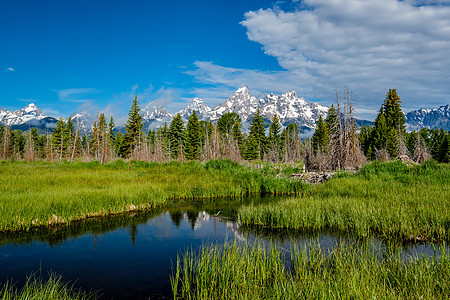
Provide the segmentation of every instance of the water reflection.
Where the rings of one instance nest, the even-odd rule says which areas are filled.
[[[229,199],[215,203],[199,203],[194,207],[173,207],[168,211],[162,210],[149,213],[133,213],[80,222],[66,227],[60,227],[12,235],[3,234],[0,238],[0,284],[13,277],[21,286],[27,274],[40,270],[42,274],[52,271],[62,275],[65,281],[76,282],[76,286],[86,290],[100,290],[105,299],[149,299],[171,299],[169,275],[178,255],[189,249],[196,249],[206,242],[221,243],[228,239],[246,242],[262,241],[268,247],[274,244],[288,251],[294,242],[301,247],[319,246],[326,252],[343,243],[353,243],[357,248],[359,241],[351,236],[333,232],[310,232],[257,230],[239,227],[234,218],[237,209],[240,205],[251,202],[273,201],[273,199],[256,199]],[[372,238],[371,243],[380,250],[393,249],[407,255],[434,254],[433,245],[404,245],[397,243],[387,244]],[[220,218],[214,216],[220,210]]]

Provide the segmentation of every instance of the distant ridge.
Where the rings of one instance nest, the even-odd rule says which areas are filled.
[[[251,95],[248,86],[243,86],[235,91],[230,97],[216,107],[211,108],[204,104],[203,100],[197,97],[192,99],[184,108],[175,113],[171,113],[156,100],[144,106],[141,110],[145,131],[162,126],[165,122],[169,125],[173,117],[179,113],[186,123],[191,114],[195,110],[200,120],[216,122],[224,113],[235,112],[241,117],[244,132],[248,130],[252,117],[259,108],[262,115],[268,126],[276,113],[284,127],[292,123],[298,124],[302,136],[309,136],[313,133],[316,123],[320,116],[326,117],[328,108],[318,103],[308,102],[302,97],[298,97],[295,91],[289,91],[279,95],[271,93],[259,99]],[[43,131],[51,131],[56,125],[57,119],[53,117],[44,115],[35,104],[31,103],[22,109],[15,111],[10,111],[0,108],[0,125],[8,125],[13,129],[19,129],[23,131],[36,127]],[[419,109],[406,114],[407,129],[411,131],[423,128],[443,128],[450,131],[450,104],[432,109]],[[90,132],[96,115],[85,112],[80,112],[70,115],[74,123],[82,132]],[[355,119],[357,127],[372,123],[371,121]],[[124,127],[116,129],[124,132]]]

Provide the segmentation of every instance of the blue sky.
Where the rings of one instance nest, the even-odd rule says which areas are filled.
[[[0,107],[7,109],[19,109],[32,101],[48,115],[67,117],[72,112],[84,110],[113,114],[119,121],[125,118],[133,97],[137,94],[142,107],[149,102],[157,99],[173,112],[180,109],[193,97],[200,96],[208,106],[214,106],[224,101],[234,90],[246,84],[255,97],[270,92],[280,93],[295,89],[300,97],[330,105],[335,99],[335,91],[348,84],[354,93],[354,103],[361,118],[373,118],[389,88],[397,88],[406,110],[450,104],[450,12],[449,1],[381,0],[349,0],[259,1],[99,1],[69,0],[65,1],[1,0],[0,5]]]

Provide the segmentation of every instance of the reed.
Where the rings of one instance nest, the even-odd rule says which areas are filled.
[[[88,218],[116,214],[128,211],[151,210],[166,205],[169,200],[194,199],[210,199],[261,192],[291,194],[299,192],[303,186],[300,182],[292,182],[287,179],[264,176],[261,171],[245,167],[229,161],[210,161],[205,164],[194,162],[181,163],[173,162],[160,164],[143,162],[131,162],[130,167],[126,161],[119,160],[112,163],[102,165],[96,162],[86,163],[58,163],[14,161],[0,161],[0,216],[0,231],[28,230],[33,227],[68,223]]]
[[[240,208],[238,214],[239,223],[244,226],[252,227],[256,226],[283,229],[316,230],[329,229],[353,233],[359,236],[364,237],[375,234],[385,239],[393,238],[410,241],[439,240],[450,240],[450,191],[449,187],[450,177],[450,168],[448,164],[438,164],[430,162],[423,165],[409,168],[400,162],[383,163],[375,162],[364,166],[357,174],[342,173],[325,183],[303,190],[301,195],[284,200],[276,204],[268,204],[257,206],[251,205]]]
[[[381,254],[368,243],[357,249],[352,244],[342,244],[327,255],[317,247],[300,249],[293,245],[289,252],[272,246],[269,249],[258,243],[251,245],[235,242],[226,242],[223,246],[209,245],[202,247],[199,252],[189,251],[177,259],[177,264],[171,275],[171,283],[175,299],[304,299],[308,298],[321,299],[387,299],[447,299],[450,292],[450,262],[448,254],[443,247],[441,257],[423,257],[407,260],[395,253],[387,253]]]
[[[73,300],[96,299],[96,293],[89,293],[78,290],[62,281],[61,277],[51,274],[46,282],[40,277],[33,275],[27,278],[25,285],[21,289],[17,289],[13,282],[7,282],[0,287],[0,299],[5,300],[21,300],[36,299],[59,300]]]

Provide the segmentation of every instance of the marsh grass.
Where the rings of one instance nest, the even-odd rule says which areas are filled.
[[[96,293],[89,293],[80,291],[73,286],[63,282],[61,278],[51,273],[47,281],[35,275],[34,275],[28,277],[24,286],[20,289],[16,288],[15,284],[11,282],[7,282],[0,286],[0,299],[5,300],[20,300],[37,299],[60,300],[73,300],[96,299]]]
[[[189,251],[178,257],[176,267],[172,272],[171,281],[174,299],[303,299],[307,298],[322,299],[387,299],[446,299],[450,293],[450,261],[444,245],[441,249],[442,257],[423,257],[407,260],[395,253],[387,253],[381,254],[368,243],[359,247],[349,244],[340,244],[330,253],[326,254],[318,247],[300,249],[293,245],[289,251],[272,247],[266,247],[259,243],[249,244],[236,242],[226,242],[223,246],[213,245],[203,246],[199,252]]]
[[[268,204],[257,206],[252,205],[239,208],[238,219],[240,224],[249,227],[261,227],[283,229],[314,230],[330,229],[345,232],[351,232],[362,238],[374,234],[384,239],[397,238],[405,241],[450,240],[450,169],[449,165],[428,162],[423,165],[409,168],[400,162],[393,162],[385,163],[375,162],[364,166],[357,174],[340,173],[334,178],[321,185],[317,185],[308,189],[303,189],[302,195],[283,200],[276,204]]]
[[[194,162],[181,163],[173,162],[160,164],[143,162],[131,162],[130,167],[126,161],[119,160],[112,163],[102,165],[96,162],[86,163],[57,163],[14,161],[0,161],[0,231],[28,230],[33,227],[68,223],[88,218],[116,214],[128,211],[151,210],[167,204],[169,200],[179,200],[183,199],[201,201],[260,192],[278,194],[291,194],[298,193],[304,185],[300,182],[293,182],[287,179],[264,176],[260,170],[251,169],[229,161],[210,161],[205,164]]]

